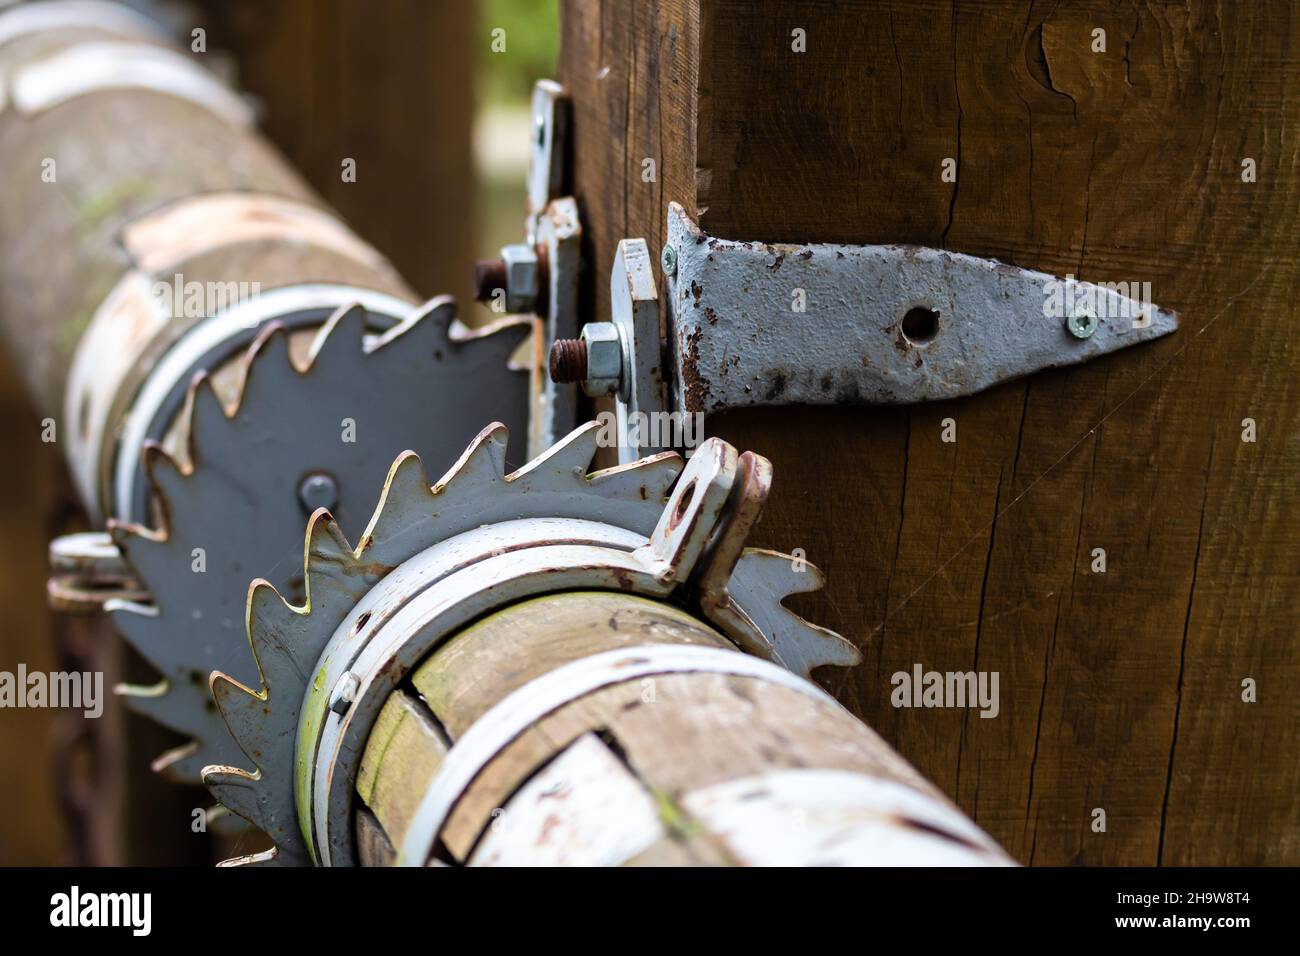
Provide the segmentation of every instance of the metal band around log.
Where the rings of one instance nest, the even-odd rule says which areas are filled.
[[[146,514],[147,491],[141,480],[141,449],[146,438],[159,438],[184,397],[185,390],[195,369],[206,368],[252,342],[260,327],[273,320],[292,328],[323,323],[336,309],[356,303],[362,306],[381,328],[393,325],[414,306],[385,293],[342,285],[313,284],[288,286],[263,292],[205,320],[187,332],[155,365],[127,412],[116,447],[112,481],[115,513],[119,517],[141,520]]]
[[[713,832],[739,862],[753,866],[900,865],[1012,865],[997,843],[958,809],[937,796],[896,781],[840,769],[800,768],[771,771],[723,782],[686,793],[677,803],[694,819]]]
[[[22,114],[34,115],[79,97],[111,90],[143,90],[190,101],[236,125],[249,127],[254,121],[254,111],[239,95],[177,50],[150,43],[95,41],[75,45],[45,58],[26,65],[8,79],[9,101]]]
[[[0,12],[0,46],[21,38],[48,31],[86,29],[94,29],[127,37],[154,38],[161,42],[167,39],[159,24],[137,11],[120,3],[97,0],[51,0],[47,2],[22,4]]]
[[[76,489],[95,521],[111,516],[137,521],[143,516],[122,503],[141,499],[121,485],[122,462],[114,470],[112,447],[104,447],[146,377],[152,382],[163,352],[191,334],[186,319],[168,313],[154,293],[154,279],[205,253],[241,243],[279,241],[331,250],[373,269],[384,264],[382,257],[324,210],[295,200],[259,194],[221,192],[189,197],[169,204],[127,225],[119,240],[133,264],[94,312],[73,353],[64,394],[65,454]],[[378,292],[331,284],[311,284],[269,290],[237,304],[242,311],[233,324],[246,323],[253,332],[258,323],[306,309],[327,310],[356,301],[381,317],[396,318],[407,313],[413,304]],[[229,325],[228,310],[192,323]],[[251,341],[251,332],[232,346]],[[210,349],[212,335],[203,333]]]
[[[654,644],[599,653],[555,669],[513,691],[484,714],[448,752],[427,789],[398,850],[397,863],[404,866],[424,866],[448,816],[468,786],[496,756],[527,729],[561,707],[602,688],[643,678],[674,673],[709,673],[761,679],[808,695],[840,710],[841,705],[821,688],[781,667],[738,651],[683,645]]]
[[[713,438],[698,450],[679,478],[648,541],[632,550],[623,550],[632,542],[626,530],[583,521],[583,540],[603,542],[599,545],[570,541],[553,543],[553,533],[539,536],[545,544],[529,546],[531,518],[489,524],[437,543],[406,563],[429,566],[430,585],[384,612],[384,620],[365,642],[357,639],[348,620],[341,623],[321,657],[324,666],[307,689],[300,715],[295,760],[296,805],[304,839],[315,860],[322,865],[353,865],[356,857],[351,824],[357,769],[380,709],[405,675],[438,646],[471,621],[520,600],[565,590],[612,590],[663,599],[690,576],[722,517],[736,469],[735,449]],[[386,589],[377,598],[376,612],[391,601]],[[347,705],[336,710],[330,698],[346,695]]]

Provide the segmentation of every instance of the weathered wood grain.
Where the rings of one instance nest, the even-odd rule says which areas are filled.
[[[682,799],[709,786],[774,771],[817,768],[858,772],[875,780],[894,781],[944,802],[943,796],[868,728],[836,704],[759,678],[706,673],[674,673],[620,682],[579,696],[540,718],[487,763],[451,810],[441,832],[441,842],[454,861],[534,859],[533,852],[513,841],[537,839],[544,859],[580,850],[550,845],[548,825],[567,831],[583,827],[580,794],[558,795],[550,825],[544,786],[539,794],[534,782],[578,741],[596,736],[633,778],[609,777],[611,785],[641,787],[652,799],[665,835],[676,847],[650,845],[636,855],[638,864],[724,864],[732,861],[718,833],[699,825],[680,805]],[[454,741],[490,707],[527,682],[572,661],[615,648],[664,643],[730,647],[720,635],[676,608],[632,595],[574,591],[519,603],[471,625],[435,652],[413,673],[411,683],[431,710]],[[400,842],[408,815],[398,814],[398,832],[376,804],[375,766],[385,775],[399,750],[401,764],[435,765],[442,758],[441,743],[416,735],[398,745],[399,716],[410,707],[410,697],[399,691],[389,702],[369,740],[357,786],[394,845]],[[393,786],[405,789],[402,804],[413,807],[428,785],[425,774],[393,773]],[[518,818],[511,817],[514,800],[522,801]],[[576,758],[572,769],[590,765]]]
[[[433,716],[420,700],[402,691],[396,691],[388,698],[367,741],[357,775],[356,790],[392,844],[401,844],[423,793],[439,766],[448,748],[448,741]]]
[[[469,301],[477,228],[471,155],[472,79],[475,57],[482,47],[474,33],[475,11],[471,4],[392,0],[278,0],[270,5],[256,0],[206,0],[202,5],[211,49],[235,53],[242,87],[261,98],[267,135],[343,218],[386,256],[421,295],[454,294],[461,302]],[[344,158],[356,159],[356,182],[344,182],[340,166]]]
[[[1290,3],[1208,4],[851,2],[799,5],[713,0],[660,7],[689,44],[654,83],[633,83],[625,65],[618,96],[590,80],[617,57],[647,63],[668,32],[624,0],[565,2],[561,73],[574,97],[578,148],[597,151],[576,168],[598,291],[622,235],[657,241],[666,209],[628,205],[639,193],[612,127],[655,114],[662,92],[696,73],[698,103],[675,101],[676,138],[660,141],[664,200],[682,201],[712,233],[736,239],[924,243],[1094,281],[1150,281],[1154,301],[1182,313],[1184,326],[1175,336],[1074,369],[1047,372],[962,401],[898,409],[779,409],[717,415],[709,431],[773,459],[776,479],[758,543],[801,548],[829,574],[828,590],[795,605],[863,644],[867,662],[853,672],[825,674],[828,685],[1023,862],[1153,864],[1296,863],[1300,858],[1296,613],[1300,536],[1293,518],[1300,454],[1294,335],[1300,158],[1294,138],[1300,15]],[[998,670],[1002,711],[993,721],[955,710],[898,710],[890,705],[890,675],[919,663],[936,670]],[[957,421],[957,444],[940,441],[942,419]],[[1091,572],[1093,548],[1106,549],[1107,573]],[[1242,702],[1244,678],[1259,683],[1258,703]],[[791,51],[794,28],[807,30],[807,53]],[[1240,440],[1245,417],[1260,429],[1255,444]],[[941,181],[944,158],[957,162],[957,183]],[[1107,810],[1107,832],[1092,831],[1094,808]],[[1257,182],[1242,181],[1246,158],[1255,160]],[[1105,30],[1106,52],[1092,51],[1097,28]]]

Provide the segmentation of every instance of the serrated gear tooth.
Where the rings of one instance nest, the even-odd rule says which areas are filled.
[[[764,573],[770,580],[779,581],[779,587],[774,588],[783,598],[798,593],[809,593],[822,589],[825,583],[824,573],[818,567],[797,556],[765,549],[752,548],[742,551],[742,558],[748,558],[755,563],[763,565]]]
[[[106,610],[119,632],[137,652],[154,668],[164,674],[168,672],[168,644],[176,639],[174,634],[168,633],[165,623],[160,619],[157,608],[126,601],[115,601],[106,603]],[[131,557],[134,566],[135,562],[133,551]]]
[[[298,690],[305,686],[307,676],[315,664],[319,652],[298,638],[307,611],[290,606],[267,581],[258,579],[250,585],[246,616],[246,626],[248,637],[261,679],[261,688],[249,688],[234,678],[219,672],[213,674],[211,690],[220,710],[223,706],[215,684],[218,678],[242,690],[245,695],[264,699],[271,694],[284,694],[286,685]],[[222,693],[230,692],[223,684]]]
[[[809,622],[783,605],[784,599],[792,594],[819,590],[824,582],[821,572],[815,567],[791,556],[768,550],[748,548],[743,551],[727,587],[735,594],[745,594],[744,612],[766,637],[771,646],[774,659],[794,672],[810,678],[812,668],[825,665],[852,666],[860,662],[861,654],[853,644],[837,633]]]
[[[205,712],[210,706],[210,699],[200,685],[168,678],[155,686],[120,684],[114,690],[123,700],[128,709],[178,733],[199,739],[204,738],[207,726],[203,718]]]
[[[189,475],[189,471],[179,463],[156,440],[148,439],[141,446],[141,462],[150,490],[157,498],[164,516],[163,531],[171,527],[173,518],[171,504],[175,500]]]
[[[416,308],[399,322],[376,339],[372,350],[379,350],[398,339],[428,338],[429,350],[416,345],[412,352],[422,361],[427,361],[429,352],[439,345],[451,345],[451,328],[456,319],[457,310],[454,298],[443,295],[429,300]]]
[[[318,508],[309,521],[306,537],[306,578],[307,612],[314,614],[324,614],[323,620],[331,620],[335,615],[344,616],[350,608],[373,584],[383,572],[365,574],[350,544],[328,511]]]
[[[170,783],[184,783],[193,779],[193,776],[201,771],[202,765],[199,745],[195,740],[187,744],[165,752],[151,763],[151,769],[162,776]]]
[[[114,686],[114,693],[122,698],[125,705],[131,711],[159,722],[167,719],[167,704],[164,699],[169,690],[169,681],[163,680],[153,685],[142,685],[121,683]]]
[[[201,780],[212,795],[225,807],[264,831],[275,840],[278,835],[267,830],[277,825],[267,810],[267,791],[260,773],[251,773],[237,768],[218,765],[208,765],[201,769]]]
[[[296,866],[301,864],[296,860],[290,861],[276,848],[249,855],[232,858],[219,862],[217,866],[223,868]]]
[[[427,505],[430,509],[435,499],[420,456],[408,450],[398,457],[390,467],[381,492],[380,500],[358,546],[358,553],[363,554],[376,543],[383,543],[399,533],[406,524],[412,511],[419,511]]]
[[[466,483],[481,490],[487,485],[499,484],[505,481],[505,457],[508,440],[508,428],[503,424],[495,422],[481,430],[458,460],[432,488],[434,495],[447,493],[459,484]]]
[[[165,532],[151,530],[140,525],[108,519],[108,534],[140,580],[160,580],[156,576],[169,569],[177,558]],[[152,615],[156,613],[156,608],[127,601],[113,600],[105,602],[105,610],[126,609],[137,615]]]
[[[312,341],[309,351],[309,369],[335,362],[343,362],[353,366],[364,349],[367,319],[366,310],[359,304],[354,303],[338,308],[321,327]]]
[[[190,413],[190,418],[186,431],[189,442],[189,458],[194,465],[202,465],[202,448],[209,443],[215,443],[221,430],[227,426],[230,417],[224,404],[216,392],[206,371],[199,371],[191,381],[187,403]]]
[[[471,343],[479,343],[479,347],[489,343],[500,349],[500,359],[505,362],[534,331],[535,320],[516,316],[497,319],[482,326],[470,327],[454,316],[447,329],[448,336],[453,346],[462,346]],[[515,366],[516,370],[525,370],[528,366]]]
[[[238,391],[238,398],[234,409],[226,409],[226,418],[238,418],[250,408],[267,407],[267,403],[282,401],[283,397],[272,376],[261,374],[271,365],[281,363],[297,370],[291,359],[289,330],[280,322],[272,322],[262,328],[241,359],[242,367],[242,383]],[[194,436],[194,441],[201,454],[205,441],[205,433],[201,429]]]
[[[588,473],[597,451],[602,427],[598,422],[588,422],[572,431],[565,437],[514,473],[507,479],[513,482],[549,481],[555,479],[585,487]]]
[[[211,692],[223,716],[230,724],[241,728],[239,747],[255,767],[262,767],[274,744],[260,730],[268,726],[268,722],[262,720],[267,706],[269,691],[254,692],[226,675],[216,672],[211,681]]]
[[[606,496],[633,499],[638,497],[655,502],[664,502],[684,467],[684,460],[675,452],[664,452],[628,464],[616,466],[593,473],[588,477],[592,486]]]

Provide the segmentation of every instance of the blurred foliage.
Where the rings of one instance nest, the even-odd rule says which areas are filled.
[[[559,35],[558,0],[481,0],[479,16],[482,35],[478,68],[478,89],[481,106],[528,103],[535,79],[553,77],[557,60]],[[505,29],[505,52],[492,53],[492,31],[497,28]]]

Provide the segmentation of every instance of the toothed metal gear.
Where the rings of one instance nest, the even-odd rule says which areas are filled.
[[[242,358],[242,387],[233,408],[224,406],[206,371],[193,377],[181,413],[182,454],[174,458],[156,441],[145,441],[141,457],[160,520],[155,530],[133,522],[110,522],[110,535],[153,596],[153,605],[111,600],[106,607],[123,635],[164,677],[156,686],[119,688],[131,708],[192,739],[190,743],[157,758],[154,768],[177,782],[199,782],[202,767],[243,758],[211,698],[207,677],[216,669],[253,684],[258,674],[246,640],[244,610],[249,580],[261,573],[287,594],[298,593],[304,511],[298,491],[305,476],[328,476],[336,494],[335,521],[351,534],[360,534],[387,461],[413,447],[433,460],[451,460],[484,419],[503,418],[524,429],[527,415],[527,376],[508,369],[508,360],[530,329],[526,321],[509,320],[475,332],[456,321],[453,301],[444,297],[432,301],[380,334],[370,331],[366,310],[356,305],[338,309],[314,335],[305,366],[295,365],[290,356],[289,329],[279,322],[264,327]]]
[[[810,624],[781,605],[787,595],[820,587],[820,577],[792,556],[741,548],[734,537],[711,531],[727,508],[741,511],[741,536],[755,517],[771,467],[756,456],[742,456],[714,438],[697,452],[681,481],[682,460],[673,452],[589,474],[603,430],[591,422],[512,475],[505,467],[507,429],[499,423],[484,430],[441,480],[430,488],[418,455],[404,453],[391,466],[376,511],[354,549],[329,512],[319,509],[309,521],[304,554],[305,603],[295,606],[265,580],[254,581],[248,592],[247,630],[260,681],[215,672],[210,680],[213,698],[254,771],[231,765],[205,767],[202,778],[218,801],[267,832],[276,849],[229,863],[275,865],[349,861],[344,830],[352,780],[345,766],[356,760],[382,696],[433,646],[475,615],[530,593],[590,585],[666,597],[709,548],[708,564],[725,585],[713,602],[730,610],[715,620],[747,650],[805,672],[821,664],[853,664],[859,659],[855,647],[838,635]],[[349,691],[342,708],[330,706],[343,686]]]

